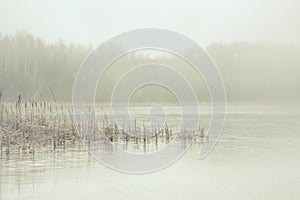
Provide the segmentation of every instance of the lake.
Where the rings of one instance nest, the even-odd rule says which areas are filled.
[[[191,199],[273,199],[299,199],[300,193],[300,107],[288,105],[281,106],[239,104],[241,105],[228,105],[225,126],[219,141],[210,155],[204,160],[199,159],[200,144],[193,144],[183,157],[169,167],[157,172],[143,175],[134,175],[117,172],[104,166],[98,162],[89,154],[84,146],[78,144],[62,149],[54,150],[47,149],[35,155],[27,154],[14,154],[9,156],[1,155],[0,160],[0,200],[19,199],[25,200],[42,199],[111,199]],[[205,114],[201,120],[205,128],[209,118]]]

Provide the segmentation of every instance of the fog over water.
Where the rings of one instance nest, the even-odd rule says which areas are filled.
[[[201,146],[194,143],[182,158],[170,167],[158,172],[145,175],[137,175],[123,174],[105,167],[93,158],[82,145],[71,146],[66,149],[59,149],[55,151],[44,149],[44,153],[37,153],[34,157],[29,154],[22,155],[18,154],[7,157],[3,155],[0,159],[0,199],[30,199],[34,198],[43,199],[121,199],[134,199],[138,198],[149,199],[180,199],[184,198],[195,199],[203,198],[210,199],[298,199],[299,193],[300,176],[298,170],[300,166],[300,139],[299,134],[300,126],[299,122],[300,116],[299,107],[287,107],[283,109],[279,107],[244,105],[229,106],[225,126],[220,140],[211,154],[205,160],[198,160]],[[202,125],[206,126],[209,119],[205,115],[202,119]],[[140,111],[143,112],[144,108],[140,107]]]
[[[45,1],[31,0],[0,0],[0,200],[18,199],[22,200],[43,199],[156,199],[160,200],[203,199],[219,199],[238,200],[243,199],[298,200],[300,196],[300,78],[300,0],[255,0],[251,1],[191,0],[187,1],[177,0],[126,0],[122,1],[110,0],[49,0]],[[111,62],[95,86],[95,105],[85,102],[86,112],[82,116],[72,103],[75,80],[81,66],[94,49],[112,37],[125,32],[143,28],[154,28],[171,30],[186,36],[200,45],[206,53],[197,55],[191,47],[188,55],[201,61],[207,54],[216,67],[224,83],[226,98],[226,107],[224,127],[220,136],[208,134],[213,109],[210,94],[204,78],[189,62],[165,50],[141,49],[128,53]],[[148,63],[168,66],[188,83],[197,98],[198,105],[178,101],[178,96],[169,88],[156,83],[138,86],[128,99],[112,104],[113,92],[117,83],[132,70]],[[121,161],[130,161],[130,154],[139,154],[145,157],[151,153],[158,153],[176,139],[186,149],[188,134],[196,134],[192,144],[180,159],[168,167],[153,173],[134,175],[114,170],[97,161],[91,149],[97,147],[103,151],[97,153],[106,158],[116,161],[116,148],[129,152]],[[154,76],[179,87],[179,93],[187,93],[170,73],[152,70]],[[216,140],[216,144],[206,159],[199,159],[201,148],[213,144]],[[178,129],[183,119],[192,124],[197,123],[197,130]],[[117,43],[105,46],[107,52],[120,52],[124,47]],[[92,73],[83,78],[86,84],[96,73]],[[142,80],[151,75],[142,72],[138,78]],[[188,110],[188,117],[182,118],[182,108]],[[118,107],[120,113],[113,113],[114,106]],[[216,117],[214,123],[222,122],[222,118]],[[120,88],[129,88],[128,81]],[[118,123],[114,114],[121,114]],[[152,126],[155,115],[157,127]],[[222,112],[217,112],[215,116],[221,116]]]

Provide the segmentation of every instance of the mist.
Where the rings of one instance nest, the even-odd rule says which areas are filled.
[[[0,0],[0,199],[141,199],[146,200],[251,199],[299,199],[300,193],[300,88],[300,0],[190,0],[186,1],[178,0],[43,0]]]
[[[300,99],[300,92],[298,86],[300,82],[298,75],[300,71],[300,46],[287,44],[276,44],[260,41],[262,42],[237,42],[231,43],[219,42],[211,43],[206,49],[208,54],[219,69],[225,85],[228,102],[274,102],[283,103],[292,102],[297,103]],[[19,32],[13,35],[1,35],[0,40],[0,85],[3,101],[15,100],[19,94],[26,99],[33,99],[47,101],[53,100],[50,90],[51,87],[58,101],[71,101],[72,91],[77,71],[85,58],[92,50],[91,46],[68,43],[61,41],[54,43],[49,43],[27,32]],[[97,92],[97,101],[103,103],[110,101],[113,86],[123,73],[138,65],[149,62],[161,63],[172,67],[188,78],[197,95],[199,102],[209,102],[210,98],[205,84],[200,75],[193,71],[193,67],[179,58],[166,52],[144,51],[127,54],[113,64],[100,80]],[[158,101],[174,103],[174,97],[164,89],[147,87],[143,89],[132,98],[137,102]],[[159,97],[154,98],[153,93],[157,90],[161,91]]]

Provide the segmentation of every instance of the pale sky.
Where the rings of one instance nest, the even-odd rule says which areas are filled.
[[[135,29],[149,27],[170,29],[181,33],[189,37],[197,42],[202,46],[207,46],[210,42],[219,41],[229,42],[236,41],[250,41],[265,40],[277,43],[282,42],[300,44],[300,1],[296,0],[190,0],[82,0],[0,0],[0,33],[14,33],[17,31],[27,30],[35,35],[43,38],[49,42],[53,42],[62,39],[68,42],[91,44],[95,47],[114,35],[127,31]]]

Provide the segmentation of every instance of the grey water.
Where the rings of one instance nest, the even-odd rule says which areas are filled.
[[[0,156],[0,200],[19,199],[71,199],[152,199],[250,199],[298,199],[300,192],[300,106],[282,105],[278,106],[241,104],[228,106],[224,128],[219,141],[209,156],[202,160],[198,159],[201,144],[193,144],[183,157],[169,167],[157,172],[143,175],[133,175],[121,173],[108,168],[97,162],[88,152],[84,146],[80,145],[69,146],[65,149],[41,151],[35,155],[27,154],[13,154],[9,156]],[[202,122],[206,129],[209,121],[208,115],[203,115]],[[142,111],[146,108],[141,107],[136,109]]]

